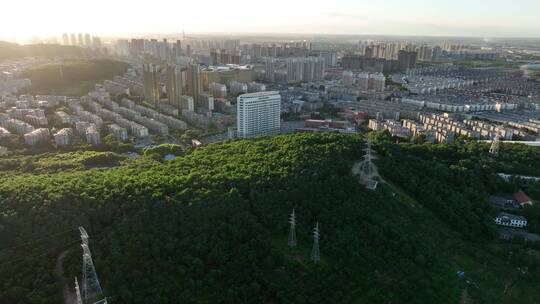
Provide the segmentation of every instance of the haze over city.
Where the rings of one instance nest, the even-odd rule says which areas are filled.
[[[184,29],[190,32],[249,33],[272,33],[393,35],[438,36],[513,37],[540,37],[540,2],[535,0],[469,0],[441,1],[413,0],[409,1],[393,0],[369,1],[365,0],[305,1],[278,0],[264,3],[245,0],[219,1],[176,1],[172,0],[140,1],[118,1],[98,0],[89,2],[62,0],[45,1],[35,0],[19,1],[2,1],[2,16],[0,23],[0,38],[23,40],[36,36],[43,37],[55,35],[68,29],[73,32],[88,32],[110,36],[114,35],[179,32]]]

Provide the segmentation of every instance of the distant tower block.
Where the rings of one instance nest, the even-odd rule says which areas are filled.
[[[499,151],[500,142],[499,137],[497,134],[492,141],[491,144],[491,146],[489,152],[491,155],[496,156],[498,155]]]
[[[295,231],[296,221],[295,211],[294,208],[289,218],[290,228],[289,236],[288,241],[288,246],[291,248],[293,248],[297,246],[296,233]]]
[[[313,232],[313,237],[314,239],[312,251],[311,255],[311,259],[314,263],[318,263],[320,260],[319,240],[320,236],[319,226],[318,222],[317,222]]]

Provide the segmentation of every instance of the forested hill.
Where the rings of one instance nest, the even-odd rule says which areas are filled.
[[[529,246],[524,254],[517,254],[523,244],[503,244],[496,239],[486,196],[493,189],[500,186],[492,160],[481,161],[482,171],[469,170],[477,164],[453,162],[454,153],[468,155],[452,146],[398,146],[382,138],[375,140],[379,157],[378,164],[386,180],[376,192],[365,190],[351,174],[351,167],[362,155],[363,141],[356,137],[329,134],[299,134],[229,142],[202,147],[172,161],[162,163],[149,156],[134,160],[123,160],[110,154],[105,157],[76,155],[84,162],[116,163],[114,168],[90,169],[71,161],[66,171],[59,171],[63,156],[31,161],[40,162],[39,172],[16,164],[3,174],[0,186],[0,288],[0,303],[60,303],[63,282],[52,273],[58,255],[67,250],[65,278],[81,277],[81,254],[76,227],[83,225],[91,235],[90,246],[99,277],[110,303],[459,303],[464,301],[470,303],[536,303],[540,296],[538,260],[528,256],[538,251]],[[296,211],[298,248],[287,248],[288,217],[294,207]],[[319,222],[321,263],[310,262],[313,226]],[[527,262],[527,277],[514,281],[515,268]],[[474,156],[484,160],[486,145],[472,144],[479,154]],[[429,188],[406,185],[410,179],[418,186],[430,177]],[[465,278],[457,277],[457,271],[465,271]],[[508,283],[512,283],[511,292],[504,292]],[[465,181],[455,181],[453,177],[465,177]],[[462,216],[468,221],[454,222]],[[512,249],[515,253],[511,259],[508,254]],[[446,189],[440,188],[446,178]]]
[[[93,59],[89,60],[76,59],[65,60],[61,63],[46,64],[27,69],[22,73],[22,77],[31,79],[32,85],[30,90],[32,94],[47,94],[70,95],[80,96],[85,94],[94,87],[95,83],[101,82],[106,79],[111,79],[116,75],[121,75],[126,72],[129,65],[120,61],[108,59]]]
[[[25,57],[41,57],[45,58],[64,57],[78,57],[85,56],[93,52],[89,50],[74,46],[66,46],[54,44],[40,44],[22,45],[0,41],[0,62],[7,59],[17,59]]]

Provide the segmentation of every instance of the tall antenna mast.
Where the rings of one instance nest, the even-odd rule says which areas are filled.
[[[293,210],[289,218],[290,228],[289,236],[288,241],[288,245],[291,249],[292,248],[296,247],[297,243],[296,238],[296,234],[295,230],[296,222],[295,210],[293,207]]]
[[[319,223],[317,222],[313,232],[313,237],[314,239],[312,251],[311,255],[311,259],[314,263],[318,263],[320,260],[319,241],[320,236],[319,227]]]

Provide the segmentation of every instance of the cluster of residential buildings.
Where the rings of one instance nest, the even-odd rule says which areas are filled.
[[[112,100],[104,85],[99,85],[87,95],[80,98],[69,98],[62,96],[34,95],[6,96],[1,99],[0,108],[3,112],[0,116],[0,136],[4,137],[13,134],[20,136],[28,146],[34,146],[41,143],[51,143],[51,138],[57,146],[68,146],[76,143],[76,139],[80,138],[92,145],[102,145],[102,135],[108,132],[120,141],[127,141],[130,134],[136,138],[145,138],[149,136],[150,132],[164,136],[169,135],[169,129],[185,130],[188,124],[179,119],[142,105],[125,98],[118,104]],[[55,110],[61,106],[68,110]],[[174,110],[168,109],[178,115]]]
[[[474,85],[488,84],[509,79],[514,76],[510,73],[494,69],[474,69],[451,65],[442,65],[430,67],[410,69],[404,74],[397,74],[391,75],[394,81],[401,84],[408,89],[411,93],[424,95],[425,94],[437,94],[450,89],[466,89]],[[476,87],[475,91],[479,91]]]
[[[476,116],[477,118],[488,121],[495,124],[505,125],[511,127],[514,131],[514,135],[517,135],[521,137],[535,136],[539,135],[540,131],[540,119],[538,119],[538,112],[532,111],[517,113],[511,112],[504,112],[500,113],[496,112],[484,113],[478,113]],[[528,138],[531,139],[535,138]]]
[[[516,136],[525,136],[522,130],[510,127],[508,123],[502,124],[497,124],[475,118],[463,119],[458,115],[447,113],[440,114],[434,113],[418,113],[415,118],[403,119],[400,120],[400,112],[395,112],[393,119],[382,119],[381,113],[376,113],[375,118],[369,120],[368,127],[372,130],[388,130],[393,136],[405,138],[423,134],[428,141],[442,143],[449,143],[455,140],[458,136],[462,136],[473,139],[483,139],[490,140],[497,138],[510,141]]]
[[[73,33],[70,34],[65,32],[62,36],[62,41],[63,45],[68,45],[82,47],[95,49],[99,49],[102,47],[102,43],[101,38],[97,36],[93,36],[88,33],[82,34],[84,33],[77,33],[79,34]]]
[[[519,237],[527,241],[540,241],[540,236],[536,234],[527,232],[522,229],[527,227],[528,223],[527,219],[523,216],[515,214],[521,209],[527,206],[532,206],[534,202],[526,193],[521,190],[512,194],[503,194],[490,196],[490,204],[496,209],[501,211],[494,217],[494,222],[501,227],[499,233],[501,238],[509,240]]]
[[[136,103],[126,98],[122,99],[120,104],[110,99],[110,95],[103,86],[97,85],[94,91],[89,92],[88,96],[81,99],[82,104],[85,106],[97,116],[102,117],[106,120],[114,122],[117,125],[125,129],[134,136],[138,138],[148,137],[149,131],[165,136],[169,134],[169,128],[182,130],[187,128],[187,124],[181,120],[171,116],[163,114],[156,110]]]
[[[13,60],[5,60],[2,62],[0,62],[0,97],[20,94],[24,90],[29,88],[32,83],[30,79],[21,76],[21,72],[30,67],[48,62],[48,60],[39,59],[31,58],[23,58],[25,59]]]
[[[344,87],[350,88],[357,87],[360,91],[365,92],[369,92],[367,91],[382,93],[385,89],[385,83],[386,79],[383,73],[369,73],[365,72],[356,74],[351,71],[344,71],[342,80]]]

